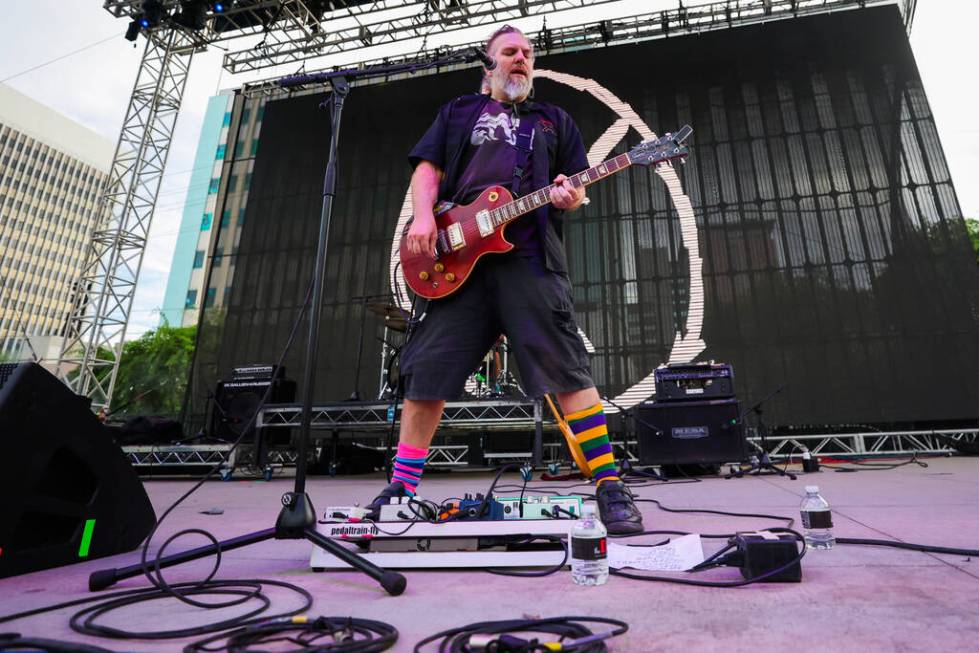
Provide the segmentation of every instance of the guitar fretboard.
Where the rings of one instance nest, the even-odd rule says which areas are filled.
[[[551,190],[556,185],[552,184],[491,210],[489,214],[494,225],[501,226],[514,219],[549,203]],[[628,153],[611,158],[601,163],[569,177],[569,181],[574,188],[584,187],[589,185],[629,167],[632,163]]]

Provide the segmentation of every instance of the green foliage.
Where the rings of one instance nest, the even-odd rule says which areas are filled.
[[[197,327],[172,327],[165,324],[124,345],[112,401],[112,409],[117,419],[126,415],[153,414],[174,416],[180,412],[192,357]]]
[[[976,254],[977,263],[979,263],[979,219],[970,218],[966,218],[965,221],[968,234],[974,250]]]

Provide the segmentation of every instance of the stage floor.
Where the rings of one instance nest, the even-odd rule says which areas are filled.
[[[979,559],[866,546],[840,545],[829,551],[811,551],[804,557],[802,584],[759,584],[731,589],[700,588],[611,577],[604,587],[578,587],[565,571],[543,578],[509,578],[478,571],[407,571],[408,589],[401,597],[390,597],[370,579],[355,572],[312,573],[308,567],[311,545],[302,541],[272,541],[225,553],[219,578],[269,578],[299,584],[315,596],[311,615],[352,616],[389,622],[401,632],[393,651],[410,651],[419,640],[440,630],[486,620],[579,615],[607,616],[628,622],[630,631],[608,643],[611,651],[722,650],[726,652],[789,649],[796,651],[974,651],[979,637]],[[711,478],[692,484],[652,484],[636,490],[641,498],[656,498],[666,506],[797,516],[806,484],[818,484],[833,509],[837,537],[892,539],[950,547],[979,548],[979,458],[927,459],[928,468],[911,465],[892,470],[802,475],[795,481],[777,477],[734,479]],[[184,528],[203,528],[223,539],[274,526],[281,494],[291,488],[291,478],[270,481],[209,482],[170,516],[160,532],[165,536]],[[136,552],[0,581],[0,615],[87,596],[87,575],[94,570],[136,563]],[[148,641],[99,639],[76,635],[68,626],[71,609],[1,624],[0,632],[84,642],[116,651],[178,651],[190,640]],[[178,628],[230,616],[230,611],[203,613],[169,600],[129,608],[105,618],[105,623],[135,630]],[[783,525],[773,520],[664,512],[651,503],[642,503],[646,528],[724,534]],[[316,509],[367,501],[384,485],[379,474],[367,477],[312,478],[307,487]],[[422,484],[423,496],[439,499],[485,490],[492,476],[487,472],[428,474]],[[191,485],[187,480],[153,480],[145,485],[159,513]],[[173,568],[166,574],[171,583],[197,579],[208,572],[212,559]],[[738,569],[722,568],[695,575],[699,579],[739,579]],[[274,609],[286,608],[293,599],[273,589]],[[147,586],[144,578],[121,581],[113,590]],[[172,550],[204,544],[196,535]],[[556,489],[569,483],[535,482],[531,485]],[[718,541],[705,540],[705,553],[716,550]],[[220,515],[200,514],[213,508],[224,510]],[[517,483],[518,476],[509,474],[506,482]]]

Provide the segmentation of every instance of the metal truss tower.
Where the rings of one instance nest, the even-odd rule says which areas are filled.
[[[91,398],[93,410],[107,408],[112,395],[123,343],[149,230],[194,49],[191,39],[182,31],[164,28],[146,33],[146,45],[117,146],[102,204],[103,216],[95,230],[86,266],[78,285],[73,313],[68,323],[58,365],[58,375],[75,393]]]

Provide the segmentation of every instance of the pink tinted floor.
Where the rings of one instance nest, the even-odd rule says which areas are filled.
[[[418,641],[438,631],[476,621],[571,615],[607,616],[628,622],[630,631],[608,643],[611,651],[722,650],[726,652],[791,648],[795,651],[974,651],[979,637],[979,560],[958,555],[937,555],[876,547],[841,545],[829,551],[812,551],[804,559],[802,584],[761,584],[733,589],[700,588],[612,577],[604,587],[575,587],[566,570],[544,578],[508,578],[477,571],[406,571],[408,590],[400,597],[389,597],[370,579],[356,572],[313,573],[308,566],[311,545],[303,541],[271,541],[225,553],[218,578],[268,578],[296,583],[314,594],[312,615],[351,616],[389,622],[401,632],[393,651],[411,651]],[[637,489],[638,497],[659,500],[666,506],[797,516],[805,484],[817,484],[833,506],[836,536],[885,539],[975,549],[979,548],[979,460],[973,458],[929,459],[927,469],[912,465],[893,470],[801,475],[797,481],[772,476],[729,480],[710,478],[691,484],[651,484]],[[281,494],[292,487],[291,478],[268,481],[209,482],[169,517],[156,541],[186,527],[204,528],[223,539],[274,526]],[[87,596],[87,577],[93,570],[134,564],[139,554],[133,552],[0,581],[0,615]],[[189,640],[113,640],[79,636],[67,626],[72,609],[0,624],[0,631],[82,642],[117,651],[179,651]],[[232,612],[202,611],[169,601],[145,604],[106,616],[104,623],[132,630],[159,630],[212,621]],[[721,534],[781,525],[774,520],[663,512],[651,503],[641,503],[646,528]],[[376,476],[310,479],[307,489],[316,508],[370,501],[384,483]],[[486,473],[426,474],[421,494],[436,499],[484,490],[492,476]],[[145,483],[158,514],[191,485],[187,480],[156,480]],[[174,568],[166,574],[171,583],[197,579],[208,572],[210,558]],[[726,568],[700,573],[697,578],[739,579],[738,570]],[[296,601],[279,590],[270,591],[276,609],[285,609]],[[118,582],[114,590],[147,586],[143,578]],[[173,545],[175,551],[204,543],[191,538]],[[705,540],[705,552],[716,550],[718,541]],[[555,489],[562,485],[535,481],[532,485]],[[223,509],[220,515],[200,514],[212,508]]]

